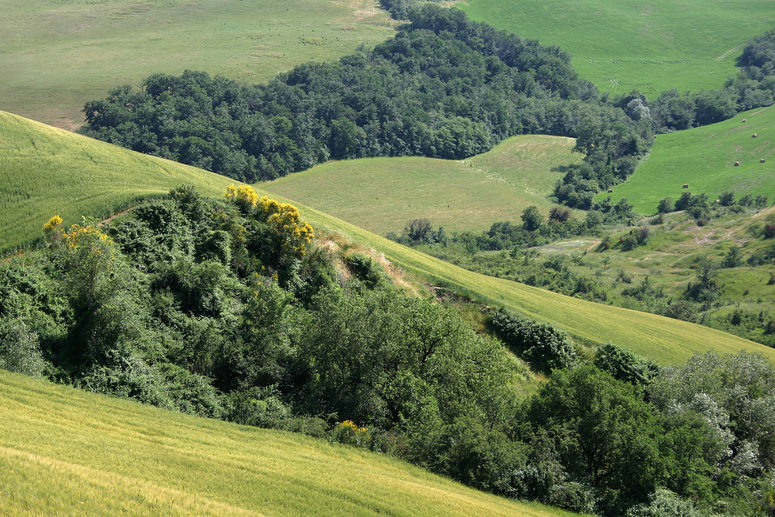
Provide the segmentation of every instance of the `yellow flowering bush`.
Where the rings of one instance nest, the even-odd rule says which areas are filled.
[[[253,188],[248,185],[242,185],[239,187],[235,187],[232,183],[227,187],[226,198],[233,201],[246,210],[252,207],[255,207],[259,197]]]
[[[227,189],[226,198],[232,200],[243,208],[252,207],[254,216],[259,220],[267,224],[279,238],[279,244],[282,253],[300,256],[304,255],[307,246],[315,236],[312,226],[302,220],[297,207],[288,203],[281,203],[266,196],[259,197],[253,188],[247,185],[243,185],[238,188],[231,184]]]
[[[58,215],[54,215],[43,225],[43,229],[48,233],[55,233],[60,229],[63,219]]]
[[[105,243],[109,242],[110,238],[100,230],[92,225],[86,225],[84,226],[77,224],[71,226],[69,231],[64,233],[63,236],[65,241],[70,247],[75,248],[84,242],[91,242],[93,241]]]
[[[370,431],[365,427],[359,427],[351,420],[345,420],[335,426],[332,433],[334,440],[344,444],[353,445],[360,447],[369,448],[371,441]]]

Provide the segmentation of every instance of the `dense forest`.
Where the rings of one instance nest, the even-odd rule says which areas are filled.
[[[600,178],[626,177],[652,142],[649,121],[634,119],[621,108],[601,101],[594,85],[577,77],[565,52],[467,19],[463,11],[427,4],[409,13],[411,22],[401,27],[396,36],[371,50],[363,49],[334,63],[301,65],[265,85],[251,86],[197,72],[187,72],[180,76],[156,75],[147,78],[139,88],[123,87],[111,91],[107,98],[86,103],[84,134],[137,150],[208,169],[247,182],[274,178],[330,159],[410,155],[446,158],[461,158],[484,152],[506,137],[529,132],[577,137],[579,146]]]
[[[56,215],[45,224],[46,243],[0,261],[0,367],[48,378],[101,393],[131,398],[165,408],[252,425],[297,431],[401,457],[480,489],[515,498],[535,499],[566,508],[612,515],[768,515],[774,510],[773,467],[775,452],[775,369],[758,355],[696,356],[682,367],[662,369],[614,345],[602,346],[593,356],[558,329],[511,312],[486,310],[486,329],[477,330],[452,307],[397,289],[381,264],[337,235],[317,236],[293,206],[258,196],[250,187],[230,188],[221,200],[203,199],[190,187],[177,187],[166,197],[146,201],[104,223],[89,220],[66,228]],[[526,365],[549,376],[532,396],[525,395],[525,379],[533,377]]]

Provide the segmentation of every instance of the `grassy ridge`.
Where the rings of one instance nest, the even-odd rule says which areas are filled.
[[[0,225],[3,247],[19,244],[40,234],[41,225],[54,211],[72,219],[84,211],[95,215],[110,202],[120,203],[129,201],[139,195],[163,191],[184,182],[194,185],[204,193],[221,194],[230,180],[201,170],[138,154],[115,146],[44,126],[12,115],[3,115],[0,119],[0,142],[15,140],[15,147],[0,147]],[[341,231],[355,241],[375,248],[404,269],[438,285],[448,286],[486,303],[505,305],[554,324],[583,340],[600,344],[612,341],[663,364],[673,364],[683,361],[695,351],[733,352],[742,349],[761,352],[775,361],[775,350],[722,332],[672,319],[593,303],[474,273],[410,249],[320,211],[299,205],[304,215],[314,226]],[[35,146],[47,138],[55,148],[57,160],[47,165],[38,158]],[[66,167],[72,173],[72,182],[58,184],[57,171]],[[114,184],[123,187],[107,198],[103,191]],[[163,173],[153,188],[144,184],[158,173]]]
[[[563,174],[557,168],[581,161],[582,154],[571,152],[575,142],[569,138],[532,135],[525,135],[506,140],[489,152],[460,161],[419,158],[375,158],[326,163],[261,185],[266,190],[298,201],[382,235],[391,231],[400,233],[408,220],[427,217],[435,227],[440,225],[449,230],[480,230],[488,228],[495,221],[518,221],[522,210],[532,204],[547,212],[551,204],[546,197]]]
[[[0,494],[0,514],[7,515],[161,515],[504,515],[539,517],[572,514],[533,504],[521,504],[474,490],[399,461],[369,452],[291,433],[263,430],[170,412],[128,401],[101,396],[10,373],[0,370],[0,421],[4,422],[0,439]]]
[[[775,107],[767,107],[744,112],[729,120],[708,126],[658,136],[648,158],[625,183],[614,188],[612,197],[615,201],[623,197],[633,204],[636,211],[643,213],[654,213],[660,198],[671,197],[674,201],[682,194],[682,184],[688,184],[693,194],[706,193],[712,201],[723,191],[734,191],[738,198],[745,194],[767,194],[771,201],[775,191]],[[760,159],[766,159],[765,163],[760,163]],[[734,165],[736,161],[740,162],[739,166]]]
[[[135,84],[152,73],[179,73],[186,69],[205,70],[211,73],[251,82],[262,82],[303,62],[335,59],[352,52],[361,42],[372,46],[393,34],[388,14],[378,9],[376,0],[255,0],[248,2],[237,0],[110,0],[106,1],[72,0],[65,2],[53,0],[31,0],[23,2],[0,0],[0,69],[4,72],[0,87],[0,109],[64,127],[79,125],[84,120],[80,111],[86,101],[103,97],[109,88],[125,84]]]
[[[14,247],[40,236],[41,228],[48,218],[55,214],[62,216],[67,224],[79,222],[82,215],[100,217],[119,206],[138,197],[166,193],[174,186],[192,181],[204,193],[220,195],[230,182],[228,178],[174,162],[144,155],[61,130],[0,111],[0,222],[0,250]]]
[[[752,0],[744,2],[728,2],[721,0],[651,0],[647,2],[631,0],[580,0],[573,2],[558,0],[523,0],[516,9],[513,2],[501,0],[468,0],[458,5],[472,18],[530,38],[539,39],[542,44],[557,45],[573,56],[572,64],[582,77],[594,82],[601,90],[621,94],[637,89],[651,97],[666,89],[675,88],[679,91],[721,87],[728,76],[735,74],[734,62],[747,40],[772,28],[775,23],[775,11],[770,0]]]

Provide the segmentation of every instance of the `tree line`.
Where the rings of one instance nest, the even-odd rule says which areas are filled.
[[[139,88],[123,87],[112,90],[106,98],[89,102],[84,107],[86,122],[81,133],[127,147],[207,169],[247,182],[275,178],[328,160],[376,156],[423,156],[457,159],[484,152],[506,137],[527,133],[578,137],[580,149],[587,153],[593,167],[604,168],[622,177],[632,171],[636,158],[647,150],[651,140],[649,124],[631,119],[622,108],[603,102],[593,84],[578,78],[566,53],[468,19],[462,11],[426,4],[409,11],[409,22],[392,38],[370,50],[364,49],[330,64],[305,63],[263,85],[248,85],[190,70],[177,77],[160,73],[147,78]]]

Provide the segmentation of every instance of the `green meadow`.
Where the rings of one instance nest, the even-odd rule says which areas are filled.
[[[80,222],[81,216],[102,217],[137,198],[167,193],[175,185],[193,181],[201,192],[219,196],[231,182],[228,178],[188,166],[130,151],[0,111],[0,218],[3,222],[0,229],[0,249],[6,250],[41,236],[42,226],[50,216],[58,214],[69,224]]]
[[[179,74],[186,69],[205,70],[212,75],[220,75],[253,83],[267,81],[277,74],[304,62],[331,60],[353,52],[360,44],[373,45],[393,35],[392,23],[387,13],[377,8],[377,0],[255,0],[248,2],[237,0],[77,0],[64,2],[55,0],[31,0],[23,2],[0,0],[0,68],[3,77],[0,83],[0,109],[15,113],[61,127],[74,128],[84,121],[80,111],[86,101],[104,97],[107,89],[126,84],[136,84],[153,73]]]
[[[230,180],[205,171],[129,151],[122,148],[52,128],[12,115],[4,114],[0,119],[0,142],[15,141],[16,145],[0,147],[0,231],[4,250],[19,245],[41,235],[41,225],[55,212],[63,216],[66,224],[77,221],[81,214],[93,216],[104,215],[111,202],[123,206],[140,196],[160,193],[182,183],[193,184],[205,194],[220,195]],[[528,286],[471,272],[401,245],[318,210],[296,203],[307,220],[320,231],[326,229],[340,232],[354,242],[373,248],[407,272],[432,285],[446,287],[486,304],[495,306],[502,305],[556,325],[583,342],[593,344],[613,342],[663,364],[677,364],[686,360],[692,353],[710,350],[727,353],[743,349],[759,352],[775,360],[775,350],[723,332],[673,319],[590,302]],[[154,175],[159,176],[154,187],[146,185]],[[44,162],[46,145],[53,161]]]
[[[5,515],[279,515],[492,515],[538,517],[574,514],[532,503],[523,504],[483,493],[389,457],[292,433],[265,430],[180,414],[129,401],[93,394],[0,370],[0,469],[0,514]]]
[[[571,151],[576,141],[570,138],[527,135],[508,139],[486,153],[461,161],[409,157],[395,158],[375,158],[330,162],[260,185],[264,189],[318,209],[378,234],[390,232],[400,233],[409,220],[426,217],[434,225],[453,231],[486,229],[495,221],[518,221],[521,213],[528,205],[536,205],[545,214],[552,205],[547,198],[557,181],[563,177],[562,167],[581,161],[582,155]]]
[[[675,201],[683,192],[682,185],[687,183],[692,194],[706,193],[712,201],[724,191],[733,191],[738,198],[746,194],[766,194],[772,202],[775,192],[775,107],[766,107],[742,113],[729,120],[708,126],[658,136],[649,156],[627,181],[613,189],[613,194],[600,194],[597,199],[610,195],[614,201],[624,197],[634,205],[636,211],[646,214],[655,213],[659,200],[668,196]]]
[[[651,97],[666,89],[675,88],[680,91],[721,87],[728,76],[735,74],[735,60],[748,40],[771,29],[775,23],[775,10],[770,0],[752,0],[744,2],[728,2],[721,0],[650,0],[646,2],[631,0],[526,0],[518,3],[502,0],[467,0],[458,4],[471,18],[549,45],[557,45],[572,56],[572,64],[582,77],[594,82],[602,91],[620,94],[636,89]]]

